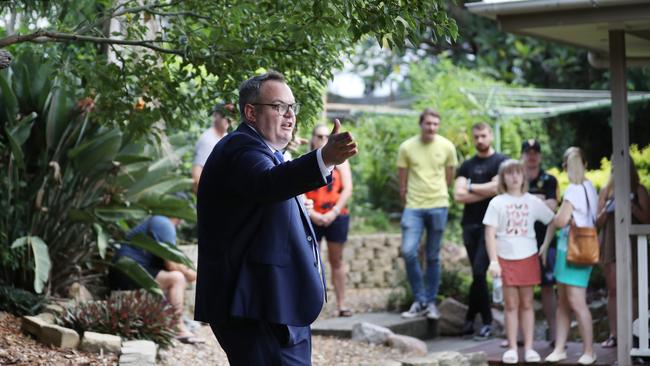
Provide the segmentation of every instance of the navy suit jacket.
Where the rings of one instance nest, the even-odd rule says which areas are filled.
[[[198,189],[197,211],[198,215],[198,275],[196,287],[195,316],[196,320],[217,324],[226,322],[233,317],[265,320],[269,322],[297,326],[307,326],[317,318],[323,306],[325,277],[318,267],[322,268],[320,254],[311,225],[303,206],[295,196],[327,184],[319,168],[315,151],[280,165],[262,138],[251,128],[242,123],[237,130],[223,138],[214,148],[203,169]]]

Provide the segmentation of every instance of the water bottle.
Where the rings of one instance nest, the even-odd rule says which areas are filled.
[[[493,303],[497,304],[501,304],[503,301],[503,292],[502,281],[501,277],[495,277],[493,280],[493,295],[492,293],[493,299]]]

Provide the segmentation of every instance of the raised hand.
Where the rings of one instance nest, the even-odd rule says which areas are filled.
[[[327,166],[337,165],[342,163],[354,155],[358,152],[357,143],[349,132],[339,132],[341,124],[339,120],[335,118],[334,122],[334,126],[326,144],[322,149],[322,156],[324,164]]]

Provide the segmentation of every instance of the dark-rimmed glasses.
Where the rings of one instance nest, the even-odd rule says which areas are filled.
[[[298,115],[300,108],[300,103],[289,104],[281,102],[277,103],[250,103],[253,105],[261,105],[270,106],[272,107],[282,115],[286,115],[290,109],[292,110],[294,115]]]

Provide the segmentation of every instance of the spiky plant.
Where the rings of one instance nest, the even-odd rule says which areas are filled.
[[[163,297],[151,294],[143,290],[115,292],[105,301],[91,301],[68,307],[63,314],[57,321],[60,325],[72,328],[80,332],[91,331],[118,335],[124,339],[142,339],[154,341],[162,347],[170,346],[176,332],[176,327],[174,323],[175,316],[173,308]]]

